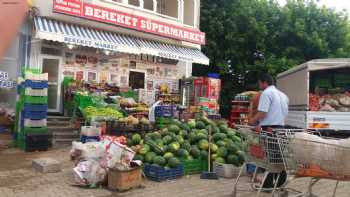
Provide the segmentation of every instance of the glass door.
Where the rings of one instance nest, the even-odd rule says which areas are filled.
[[[43,56],[42,59],[42,72],[44,73],[48,73],[48,111],[51,112],[60,113],[61,111],[61,102],[62,96],[61,98],[61,93],[60,64],[60,58],[56,57]]]

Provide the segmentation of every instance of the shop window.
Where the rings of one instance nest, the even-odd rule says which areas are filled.
[[[184,0],[184,24],[192,26],[194,26],[196,18],[195,14],[196,12],[196,0]]]
[[[145,85],[145,74],[144,72],[130,71],[129,74],[129,87],[131,87],[133,89],[144,89]]]
[[[114,74],[112,74],[111,73],[110,78],[111,83],[120,84],[117,82],[119,82],[118,78],[119,80],[118,75]]]
[[[151,10],[152,11],[156,11],[154,9],[155,3],[156,5],[156,0],[144,0],[144,9]]]
[[[61,49],[48,47],[43,46],[41,49],[41,54],[49,55],[60,56],[61,56],[62,52],[62,50]]]
[[[129,5],[132,5],[137,7],[141,7],[140,2],[139,0],[129,0]]]
[[[157,12],[164,15],[170,16],[176,18],[178,18],[179,14],[178,12],[179,6],[179,0],[158,0],[157,3]]]
[[[97,82],[97,74],[98,73],[94,72],[89,71],[87,74],[87,81],[92,82],[93,81]]]

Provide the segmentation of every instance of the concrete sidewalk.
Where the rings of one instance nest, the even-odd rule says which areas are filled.
[[[168,181],[160,183],[145,180],[141,188],[122,193],[113,192],[104,188],[94,189],[89,189],[73,186],[74,182],[71,169],[73,164],[69,160],[69,149],[53,150],[47,152],[33,153],[24,153],[18,150],[10,149],[0,153],[0,196],[3,197],[165,197],[222,197],[230,197],[233,189],[234,179],[205,180],[201,180],[198,175],[192,176],[186,176],[180,179],[173,181]],[[41,157],[53,157],[63,163],[63,172],[52,174],[42,174],[34,172],[31,168],[31,163],[32,159]],[[317,196],[324,197],[332,196],[333,189],[335,185],[335,181],[323,180],[315,186],[315,193]],[[239,184],[238,197],[247,197],[254,196],[255,192],[250,189],[247,177],[243,177]],[[350,183],[340,183],[336,196],[339,197],[350,197]],[[309,179],[304,178],[298,179],[294,182],[289,184],[290,187],[300,190],[306,190],[307,184]],[[270,196],[272,194],[262,193],[261,197]]]

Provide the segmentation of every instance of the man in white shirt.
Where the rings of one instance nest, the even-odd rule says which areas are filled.
[[[263,90],[259,100],[258,111],[254,117],[249,120],[249,125],[260,125],[257,127],[262,128],[265,132],[272,128],[283,128],[285,125],[285,119],[288,114],[288,106],[289,100],[287,96],[282,92],[277,89],[274,85],[274,80],[270,75],[266,74],[261,74],[258,80],[260,89]],[[277,178],[279,174],[273,173],[269,173],[266,179],[263,184],[263,188],[273,188]],[[277,187],[280,187],[286,180],[287,176],[284,170],[280,175],[278,182]],[[273,149],[277,147],[275,147],[268,147]]]

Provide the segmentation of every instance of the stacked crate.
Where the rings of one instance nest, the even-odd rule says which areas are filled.
[[[19,107],[17,107],[19,117],[18,120],[18,124],[17,143],[20,148],[28,152],[33,151],[46,151],[51,145],[51,135],[48,130],[47,123],[48,99],[48,73],[42,74],[38,72],[26,71],[25,73],[23,82],[19,85],[19,101],[18,103]]]

